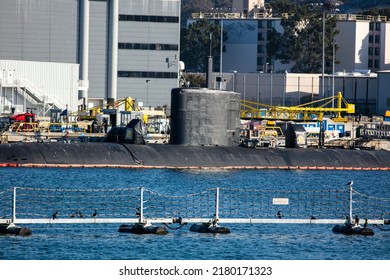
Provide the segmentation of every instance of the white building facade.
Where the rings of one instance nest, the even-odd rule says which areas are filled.
[[[180,0],[20,0],[16,1],[0,0],[0,60],[34,62],[73,64],[79,67],[78,87],[69,99],[77,98],[75,109],[86,109],[96,106],[104,106],[127,97],[132,97],[145,106],[169,106],[171,89],[179,86],[179,73]],[[42,85],[41,78],[28,81],[37,89]],[[45,78],[54,78],[63,74],[60,70]],[[20,80],[27,77],[14,77]],[[73,87],[73,85],[64,85],[64,87]],[[61,99],[60,95],[52,97]],[[33,79],[31,74],[28,79]],[[57,92],[51,92],[51,96]]]
[[[295,106],[321,99],[335,96],[340,91],[348,103],[355,104],[356,114],[369,115],[373,115],[380,114],[384,107],[381,103],[386,104],[389,94],[382,91],[379,99],[378,92],[378,84],[386,83],[384,74],[379,78],[378,74],[357,75],[353,73],[347,73],[335,76],[329,75],[325,75],[324,80],[324,95],[322,95],[322,74],[288,73],[223,73],[223,79],[226,80],[226,90],[233,91],[241,93],[241,98],[246,100],[273,106]],[[218,77],[221,73],[213,73],[214,78]],[[218,84],[214,84],[215,89]]]
[[[255,14],[253,18],[244,18],[241,13],[197,13],[193,15],[193,19],[187,21],[188,25],[198,20],[207,19],[211,22],[217,25],[223,24],[223,31],[227,32],[228,38],[224,44],[227,50],[222,55],[222,72],[234,71],[241,72],[283,72],[290,69],[290,65],[283,65],[280,61],[272,59],[267,55],[267,34],[270,29],[274,29],[280,32],[284,32],[280,24],[281,18],[268,18],[263,14]]]
[[[16,114],[25,112],[32,111],[39,116],[46,116],[50,111],[50,109],[67,109],[73,112],[77,111],[79,102],[78,98],[79,82],[79,64],[14,60],[0,60],[0,115]]]
[[[357,114],[368,115],[383,114],[383,106],[378,103],[382,100],[386,100],[390,94],[383,91],[382,85],[385,74],[381,74],[379,78],[374,72],[390,69],[390,24],[385,17],[378,17],[346,15],[333,15],[338,17],[337,27],[341,32],[334,38],[338,48],[335,54],[335,73],[325,74],[322,82],[322,74],[289,73],[292,65],[283,64],[279,61],[270,59],[267,54],[267,33],[271,28],[282,34],[281,18],[274,18],[266,13],[252,13],[252,17],[245,17],[243,13],[236,13],[203,13],[193,14],[194,18],[190,22],[200,19],[208,19],[216,24],[223,24],[223,28],[228,34],[228,39],[225,43],[227,51],[222,54],[222,73],[226,89],[240,92],[243,99],[271,105],[277,105],[292,106],[335,95],[340,91],[349,103],[355,104]],[[221,73],[214,73],[214,82]],[[213,87],[219,88],[216,82]],[[333,67],[328,65],[328,70]]]
[[[223,54],[223,71],[254,72],[260,71],[263,72],[290,72],[292,65],[279,63],[280,61],[271,59],[267,54],[267,33],[271,28],[282,34],[281,18],[274,18],[267,10],[263,9],[263,12],[254,12],[254,8],[247,13],[243,13],[248,5],[244,6],[236,5],[238,7],[244,7],[243,11],[238,10],[234,13],[194,13],[192,19],[187,22],[190,23],[200,19],[206,19],[219,25],[223,22],[223,27],[228,36],[228,40],[225,42],[226,50]],[[353,72],[356,70],[365,70],[373,72],[385,70],[390,70],[390,22],[388,22],[386,17],[376,16],[368,16],[335,14],[337,21],[337,28],[340,32],[335,38],[335,43],[337,46],[335,53],[335,72]],[[333,67],[328,65],[327,70]]]
[[[253,15],[258,12],[262,11],[264,7],[265,1],[263,0],[233,0],[232,5],[233,11],[243,12],[242,13],[244,17],[245,17]]]
[[[385,17],[380,17],[353,15],[335,15],[338,19],[337,24],[337,29],[341,32],[335,38],[338,48],[335,59],[340,63],[336,63],[335,68],[336,72],[351,72],[357,69],[366,69],[374,72],[386,70],[390,70],[390,24]]]

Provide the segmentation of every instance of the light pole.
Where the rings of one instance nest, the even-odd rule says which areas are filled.
[[[150,81],[148,78],[146,81],[147,92],[146,93],[146,102],[147,106],[149,106],[148,95],[148,88],[149,86],[148,85]]]
[[[244,73],[243,78],[243,96],[244,98],[242,99],[246,100],[246,76]]]
[[[233,70],[233,92],[235,92],[236,77],[237,71],[235,70]]]
[[[322,40],[322,97],[324,97],[324,81],[325,63],[325,11],[323,11],[323,23]]]
[[[257,94],[258,92],[257,97],[257,103],[259,103],[260,101],[260,77],[258,73],[257,76]],[[259,105],[257,104],[257,109],[259,109]]]
[[[273,76],[271,71],[270,78],[270,104],[272,107],[273,103]]]
[[[220,42],[220,70],[221,84],[223,80],[222,77],[223,73],[222,75],[223,57],[223,53],[222,55],[223,51],[223,18],[221,18],[221,32],[220,37],[221,35]]]
[[[206,78],[207,88],[211,89],[213,84],[212,78],[213,66],[212,48],[212,33],[210,33],[209,36],[209,53],[207,65],[207,73]]]
[[[332,45],[333,48],[332,53],[332,99],[332,109],[334,109],[334,105],[335,87],[335,48],[336,42],[337,41],[333,40]]]

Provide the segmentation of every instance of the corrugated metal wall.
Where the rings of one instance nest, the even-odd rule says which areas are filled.
[[[0,0],[0,59],[13,59],[35,61],[63,62],[70,63],[77,63],[78,47],[78,1],[62,0],[20,0],[16,1]]]
[[[108,95],[107,92],[108,58],[108,4],[104,1],[90,1],[90,31],[89,54],[89,89],[88,94],[89,98],[106,99]]]
[[[178,87],[178,79],[172,78],[138,78],[118,77],[118,98],[124,98],[130,96],[139,102],[143,102],[144,106],[161,106],[166,105],[170,108],[171,89]],[[180,23],[149,22],[147,21],[119,21],[119,43],[161,44],[179,45],[180,27]],[[125,71],[156,72],[178,72],[178,67],[179,51],[136,50],[134,49],[119,49],[118,56],[118,71]],[[129,0],[120,0],[119,10],[119,14],[140,16],[145,15],[175,17],[180,17],[180,0],[159,0],[151,1]]]
[[[0,59],[70,63],[80,63],[79,59],[80,11],[80,0],[20,0],[14,1],[0,0]],[[89,83],[88,98],[106,100],[108,95],[107,91],[108,75],[108,46],[109,2],[104,0],[90,0],[89,65]],[[155,106],[170,105],[170,90],[178,86],[178,79],[173,78],[157,79],[152,78],[150,83],[146,83],[146,79],[130,78],[118,78],[118,99],[130,96],[149,105]],[[179,45],[180,23],[124,22],[119,22],[119,41],[138,43],[163,44]],[[179,51],[148,51],[118,50],[118,70],[129,71],[168,72],[178,72]],[[119,0],[119,14],[146,15],[176,17],[180,17],[180,0]],[[168,58],[170,63],[166,63]]]
[[[160,15],[169,16],[178,16],[180,13],[180,0],[152,0],[154,1],[146,0],[119,0],[120,8],[120,13],[136,15],[147,15],[162,16]]]

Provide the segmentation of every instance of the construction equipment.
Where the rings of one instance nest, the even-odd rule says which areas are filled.
[[[17,122],[36,122],[36,114],[31,111],[36,109],[34,108],[27,108],[30,109],[30,112],[23,113],[11,116],[10,118],[10,122],[12,123]]]
[[[389,122],[390,122],[390,112],[388,109],[385,113],[384,117],[384,121]]]
[[[114,103],[114,108],[117,108],[121,106],[122,105],[124,105],[124,111],[140,111],[140,109],[136,104],[135,99],[134,99],[130,97],[126,97],[126,98],[118,100]]]
[[[341,116],[342,113],[353,114],[355,113],[355,104],[350,104],[345,100],[340,91],[337,95],[322,99],[299,105],[290,107],[286,106],[273,106],[246,100],[241,100],[241,119],[264,119],[290,121],[322,121],[324,113],[335,114],[337,115],[332,119],[337,122],[348,122],[347,118]],[[330,103],[334,106],[329,107]],[[345,107],[342,106],[344,103]],[[321,105],[314,106],[318,104]]]

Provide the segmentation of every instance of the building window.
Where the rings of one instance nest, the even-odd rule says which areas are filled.
[[[374,63],[374,68],[379,68],[379,60],[375,60]]]
[[[380,51],[379,47],[376,47],[375,50],[375,56],[379,56],[380,55]]]
[[[262,68],[264,64],[264,58],[262,57],[258,57],[257,60],[257,65],[261,66]]]
[[[373,54],[373,49],[374,48],[370,47],[368,49],[368,53],[371,57]]]
[[[178,73],[176,72],[154,72],[136,71],[118,71],[118,77],[125,78],[152,78],[171,79],[177,79],[178,77]]]
[[[263,28],[263,20],[259,20],[258,23],[258,28]]]
[[[258,45],[258,49],[257,52],[260,53],[264,53],[264,45]]]
[[[372,68],[373,66],[373,62],[370,58],[368,61],[368,68]]]
[[[380,22],[376,22],[375,26],[375,30],[378,31],[380,31],[380,26],[381,26]]]
[[[264,33],[258,33],[258,41],[264,41]]]
[[[369,25],[369,30],[374,30],[374,22],[370,22]]]
[[[118,49],[124,49],[143,50],[152,50],[171,51],[177,51],[178,49],[178,45],[174,44],[151,44],[129,43],[125,43],[122,42],[118,43]]]
[[[369,35],[369,43],[373,43],[373,35]]]
[[[274,28],[275,26],[275,21],[271,20],[268,20],[267,23],[267,28]]]
[[[121,14],[120,16],[119,14],[119,21],[134,21],[149,22],[168,23],[178,23],[179,21],[179,17],[167,16],[151,16],[131,15],[125,15]]]
[[[380,43],[380,35],[375,35],[375,43]]]

